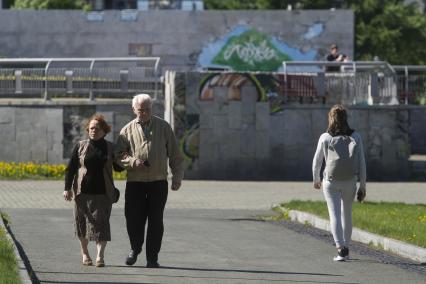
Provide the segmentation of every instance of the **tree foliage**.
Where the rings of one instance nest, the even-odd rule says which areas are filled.
[[[207,9],[222,10],[241,10],[262,9],[266,9],[266,7],[268,7],[270,0],[254,0],[256,1],[248,0],[228,0],[224,1],[218,0],[204,0],[204,4]]]
[[[327,9],[331,7],[336,7],[336,3],[338,6],[343,1],[335,0],[225,0],[204,0],[204,4],[207,9],[221,9],[225,10],[232,9],[286,9],[290,4],[293,8],[302,9]]]
[[[83,0],[16,0],[12,8],[17,9],[34,9],[38,10],[45,9],[83,9],[87,10],[91,7]]]
[[[412,4],[406,4],[404,0],[288,0],[229,0],[225,1],[221,0],[204,0],[206,9],[286,9],[290,4],[293,9],[328,9],[332,8],[341,9],[352,9],[355,14],[355,29],[356,33],[355,52],[355,60],[372,60],[376,56],[393,64],[426,64],[426,48],[423,47],[426,43],[426,17],[419,8]]]
[[[356,16],[356,46],[355,55],[358,60],[370,60],[376,55],[381,59],[389,62],[392,64],[426,64],[426,49],[423,47],[426,42],[426,20],[425,16],[418,8],[413,5],[405,5],[402,0],[365,0],[358,4],[351,4]]]

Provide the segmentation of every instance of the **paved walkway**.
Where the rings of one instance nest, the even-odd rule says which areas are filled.
[[[321,192],[313,189],[311,183],[307,182],[239,182],[217,181],[184,181],[183,186],[178,192],[170,192],[167,205],[168,208],[192,209],[232,209],[269,210],[273,204],[294,199],[307,200],[324,200]],[[65,202],[62,198],[63,181],[0,181],[0,208],[43,208],[47,209],[72,208],[72,204]],[[426,204],[426,183],[390,183],[367,183],[367,200]],[[116,181],[116,186],[123,192],[126,184],[122,181]],[[120,208],[124,206],[123,197],[119,203],[113,206]]]
[[[307,234],[301,234],[286,227],[271,223],[255,221],[254,216],[269,213],[270,205],[292,199],[322,199],[322,195],[312,189],[310,183],[296,182],[233,182],[185,181],[182,190],[170,193],[165,217],[166,229],[160,260],[163,269],[147,269],[142,254],[134,267],[128,267],[123,264],[128,247],[122,201],[114,206],[111,221],[113,241],[106,248],[106,268],[84,267],[80,265],[79,247],[72,230],[72,205],[63,201],[61,194],[62,182],[27,181],[23,182],[0,181],[0,208],[11,216],[12,230],[29,260],[39,283],[387,283],[425,283],[425,276],[356,252],[352,252],[352,262],[334,264],[331,260],[334,250],[330,242],[314,238]],[[401,201],[411,203],[426,203],[426,183],[370,183],[368,190],[370,200]],[[123,183],[118,183],[119,188],[124,188]],[[92,257],[95,250],[91,243]]]

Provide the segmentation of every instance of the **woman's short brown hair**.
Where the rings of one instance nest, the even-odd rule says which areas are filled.
[[[94,114],[88,119],[86,125],[85,124],[85,129],[88,133],[89,129],[89,125],[92,120],[94,120],[98,121],[99,124],[102,129],[105,133],[106,134],[110,132],[111,131],[111,127],[106,121],[103,115],[99,114]]]

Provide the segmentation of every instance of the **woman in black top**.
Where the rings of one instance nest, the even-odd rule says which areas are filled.
[[[75,205],[74,209],[75,225],[76,234],[80,241],[83,265],[93,265],[88,250],[88,241],[96,241],[97,251],[96,266],[101,267],[105,266],[104,259],[104,252],[107,242],[111,240],[110,226],[109,221],[112,205],[116,198],[114,188],[112,175],[113,157],[113,144],[103,138],[110,132],[111,128],[106,122],[102,115],[95,114],[88,121],[86,125],[86,130],[88,133],[89,139],[81,141],[75,146],[65,174],[65,190],[63,194],[66,201],[71,201],[74,194]]]

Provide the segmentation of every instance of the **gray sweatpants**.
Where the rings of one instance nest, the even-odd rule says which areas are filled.
[[[355,179],[342,181],[331,181],[324,179],[323,182],[323,191],[327,204],[330,219],[331,231],[337,248],[338,247],[349,246],[352,232],[352,205],[356,192],[356,177]]]

